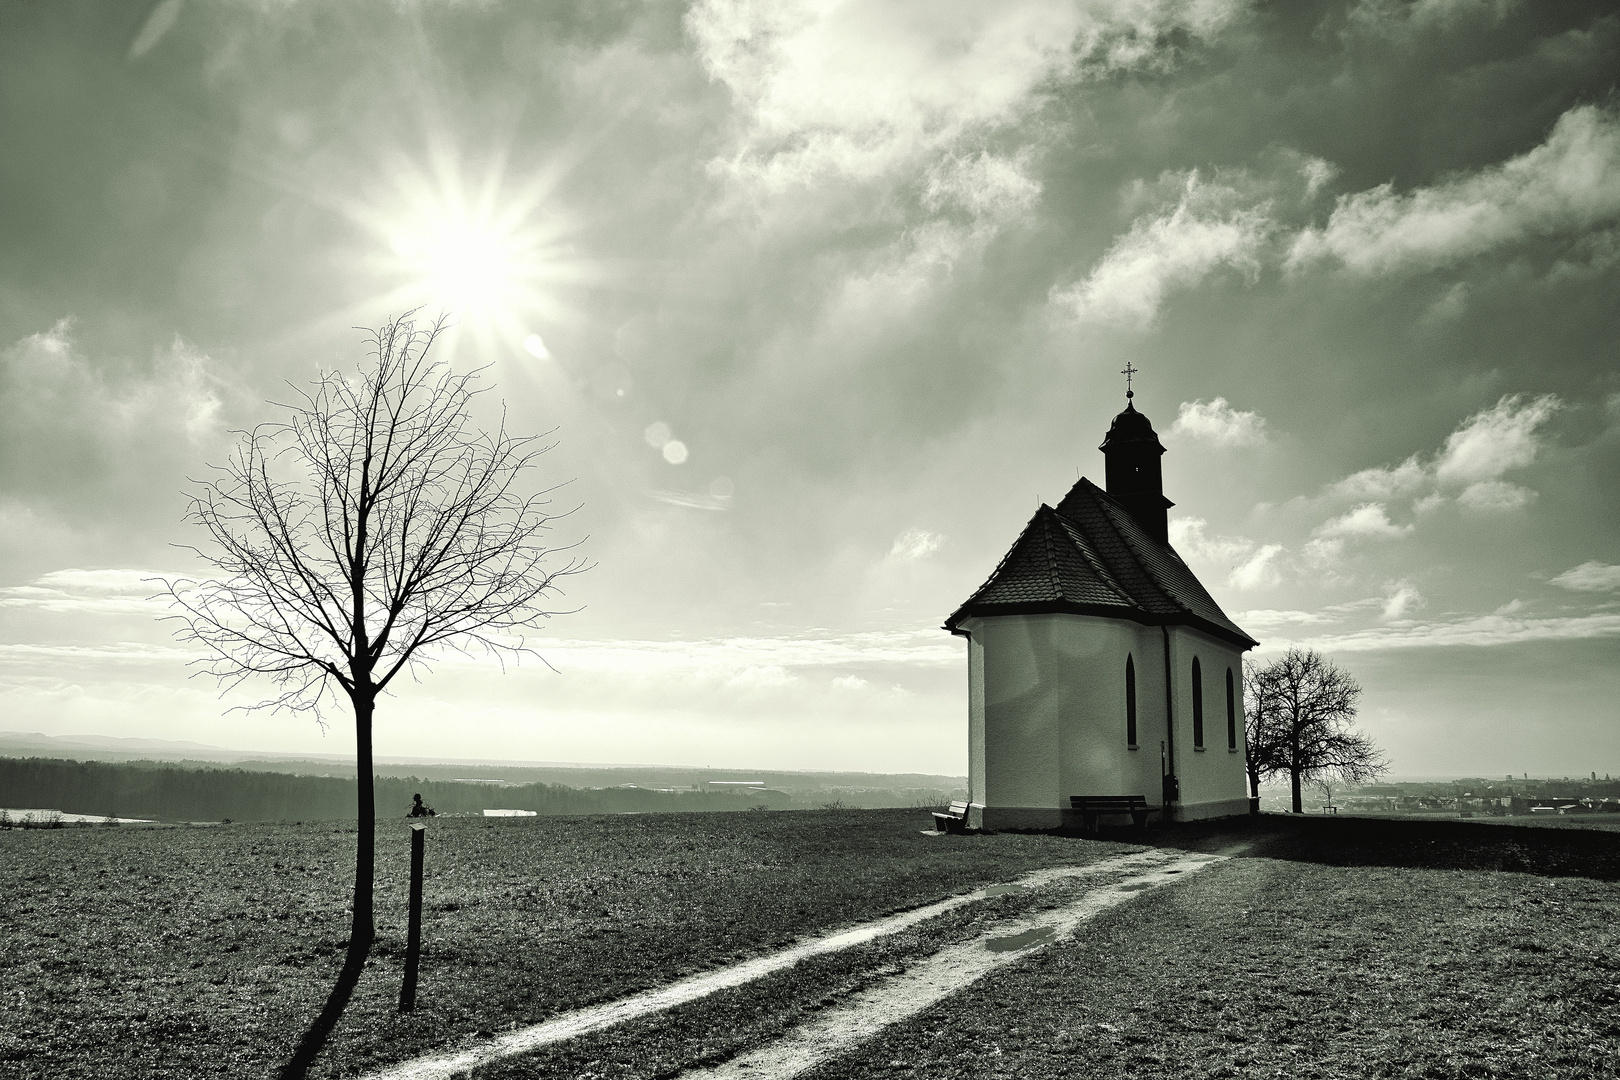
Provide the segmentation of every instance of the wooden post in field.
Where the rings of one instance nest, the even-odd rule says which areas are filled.
[[[414,1008],[417,982],[420,944],[425,824],[412,824],[411,829],[411,873],[409,891],[409,909],[406,956],[403,982],[398,1007],[400,1012],[410,1011]]]

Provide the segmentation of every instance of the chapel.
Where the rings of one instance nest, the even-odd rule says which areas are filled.
[[[1042,504],[992,574],[946,621],[945,628],[969,642],[969,805],[966,825],[989,830],[1062,827],[1080,824],[1071,797],[1140,795],[1162,820],[1191,820],[1247,813],[1242,686],[1242,654],[1259,644],[1228,618],[1170,544],[1160,458],[1165,452],[1148,418],[1135,409],[1128,389],[1126,408],[1114,418],[1103,442],[1106,489],[1082,477],[1055,507]]]

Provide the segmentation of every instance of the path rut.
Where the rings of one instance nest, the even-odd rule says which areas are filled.
[[[1080,924],[1107,909],[1222,860],[1220,856],[1200,855],[1182,857],[1109,886],[1092,890],[1065,906],[1006,922],[974,940],[944,948],[913,967],[847,999],[768,1044],[715,1066],[682,1071],[679,1080],[786,1080],[845,1053],[894,1024],[907,1019],[1010,962],[1019,960],[1071,935]]]
[[[1033,889],[1069,880],[1125,874],[1124,879],[1087,892],[1079,899],[1057,908],[1005,922],[977,940],[944,949],[914,967],[846,1000],[772,1043],[710,1069],[685,1072],[682,1077],[789,1077],[844,1051],[892,1023],[909,1016],[994,969],[1065,937],[1085,918],[1222,858],[1145,850],[1085,865],[1041,869],[1010,882],[985,888],[808,940],[780,951],[729,966],[607,1004],[580,1009],[456,1050],[417,1058],[368,1075],[364,1080],[447,1080],[477,1067],[685,1004],[784,970],[810,957],[832,953],[896,933],[949,911],[1018,889]]]

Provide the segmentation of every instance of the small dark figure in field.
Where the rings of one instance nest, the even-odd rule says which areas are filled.
[[[436,812],[431,808],[427,806],[423,803],[421,795],[418,793],[413,796],[414,802],[407,816],[414,818],[436,816]]]

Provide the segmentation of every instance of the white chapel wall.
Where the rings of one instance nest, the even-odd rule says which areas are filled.
[[[982,807],[985,800],[985,706],[984,683],[984,645],[977,635],[970,635],[968,643],[969,677],[968,786],[970,803]],[[980,822],[972,819],[971,824],[978,826]]]
[[[1180,782],[1180,801],[1176,817],[1183,820],[1247,813],[1247,795],[1244,765],[1244,736],[1242,686],[1242,652],[1233,645],[1187,626],[1170,627],[1177,774]],[[1192,663],[1197,656],[1202,670],[1204,749],[1195,746]],[[1233,673],[1236,726],[1236,749],[1229,748],[1226,703],[1226,671]]]
[[[969,786],[972,802],[986,808],[985,827],[1057,827],[1072,794],[1142,794],[1151,806],[1161,804],[1161,753],[1173,752],[1182,795],[1173,816],[1185,820],[1247,812],[1242,746],[1241,652],[1229,644],[1187,627],[1169,627],[1174,743],[1170,747],[1165,718],[1166,684],[1163,628],[1116,619],[1068,614],[973,617],[961,625],[969,634]],[[1194,744],[1191,662],[1197,655],[1203,669],[1204,750]],[[1135,661],[1138,742],[1132,750],[1127,741],[1126,658]],[[1236,751],[1228,749],[1224,673],[1233,670],[1238,739]]]
[[[982,662],[983,731],[983,806],[1000,814],[985,813],[986,827],[1048,827],[1055,825],[1056,799],[1058,784],[1058,722],[1064,694],[1052,677],[1056,662],[1040,621],[1049,617],[1011,615],[968,620],[964,625],[979,646]],[[1006,818],[1007,810],[1035,810],[1034,816]]]
[[[1122,620],[1066,614],[996,616],[966,620],[962,627],[970,633],[970,787],[975,801],[991,809],[985,820],[990,827],[1053,827],[1062,823],[1062,812],[1074,794],[1142,794],[1154,805],[1161,799],[1159,744],[1164,735],[1162,642],[1158,630]],[[1137,668],[1138,750],[1127,743],[1125,673],[1127,656],[1134,655]]]

